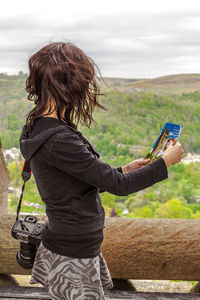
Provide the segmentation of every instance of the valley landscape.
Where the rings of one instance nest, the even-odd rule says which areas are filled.
[[[200,96],[199,92],[200,80],[200,74],[180,74],[151,79],[135,79],[105,78],[100,83],[104,95],[100,99],[108,111],[98,110],[94,111],[94,118],[97,123],[92,125],[90,129],[79,126],[79,130],[88,138],[100,154],[103,161],[115,167],[122,166],[133,160],[146,155],[153,145],[165,123],[170,122],[183,125],[183,129],[180,139],[184,149],[184,156],[191,156],[200,154],[200,120],[199,116],[200,106]],[[200,207],[198,203],[200,199],[200,162],[192,162],[188,164],[181,163],[169,168],[169,179],[155,185],[143,191],[124,197],[115,196],[106,192],[101,194],[102,201],[108,216],[114,207],[119,216],[139,217],[190,218],[200,218]],[[17,75],[9,76],[5,74],[0,74],[0,136],[4,151],[13,147],[19,148],[19,137],[26,118],[26,114],[30,111],[34,104],[26,99],[25,82],[28,75],[21,72]],[[11,213],[15,213],[20,188],[22,184],[21,174],[23,158],[21,154],[17,160],[7,158],[7,163],[11,177],[10,185],[18,192],[9,194],[9,209]],[[44,213],[43,205],[33,177],[27,184],[27,189],[25,193],[25,201],[23,205],[23,211]]]

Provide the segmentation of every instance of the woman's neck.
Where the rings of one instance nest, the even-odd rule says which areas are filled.
[[[57,114],[54,114],[54,113],[48,114],[48,115],[46,115],[47,112],[43,112],[43,114],[42,115],[43,117],[52,117],[58,119],[58,117]],[[45,115],[44,115],[45,114]]]
[[[53,111],[49,114],[47,116],[47,114],[49,110],[49,105],[50,101],[48,98],[47,107],[46,109],[42,114],[43,117],[52,117],[58,119],[58,116],[56,110],[54,110],[55,106],[54,104],[53,109]],[[64,120],[64,115],[66,108],[64,107],[63,111],[61,112],[61,116]],[[53,101],[53,105],[55,102],[52,98],[51,100],[51,104]]]

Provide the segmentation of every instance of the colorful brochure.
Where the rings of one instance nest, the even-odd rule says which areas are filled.
[[[182,129],[183,126],[181,125],[174,124],[167,122],[162,130],[160,135],[157,139],[151,150],[145,157],[145,158],[149,158],[151,159],[150,161],[156,160],[158,158],[163,155],[164,151],[167,149],[170,140],[174,140],[172,141],[178,140],[179,137],[181,133]]]

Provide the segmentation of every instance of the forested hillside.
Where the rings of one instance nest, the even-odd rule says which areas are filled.
[[[105,79],[109,86],[104,87],[105,96],[101,97],[100,101],[107,107],[107,111],[99,110],[95,111],[94,117],[97,123],[92,125],[91,129],[78,127],[94,146],[101,155],[102,160],[116,167],[125,164],[138,157],[143,157],[152,146],[166,121],[183,125],[183,130],[180,139],[185,152],[195,152],[200,153],[200,120],[199,116],[200,106],[200,95],[198,91],[198,85],[193,84],[192,93],[186,93],[187,88],[184,89],[184,82],[182,82],[182,94],[176,93],[170,95],[148,92],[137,92],[131,86],[135,80]],[[200,218],[200,185],[200,163],[192,163],[186,166],[181,163],[170,168],[169,173],[169,179],[155,185],[143,191],[124,197],[120,197],[105,193],[101,194],[102,201],[108,215],[114,206],[120,216],[126,209],[128,217],[157,217],[180,218]],[[2,141],[3,148],[19,147],[19,136],[27,114],[34,104],[26,99],[25,84],[26,74],[21,73],[17,76],[8,76],[4,74],[0,74],[0,137]],[[25,198],[28,202],[24,202],[23,211],[32,211],[38,210],[29,205],[43,205],[42,201],[38,193],[34,178],[28,183],[25,193]],[[22,162],[18,163],[13,162],[8,165],[11,176],[11,185],[18,189],[22,183],[21,178]],[[11,195],[9,205],[10,212],[15,212],[18,198],[16,195]],[[174,81],[173,90],[176,85]],[[43,211],[39,207],[38,211]]]
[[[2,141],[3,148],[19,147],[18,141],[20,132],[22,127],[24,123],[25,115],[32,107],[32,103],[26,100],[25,82],[27,75],[20,72],[18,76],[8,76],[4,74],[0,74],[0,137]]]
[[[92,125],[91,129],[78,127],[91,141],[101,153],[104,157],[114,159],[120,155],[137,156],[142,154],[137,154],[138,149],[144,153],[149,150],[164,125],[167,121],[183,125],[183,132],[181,139],[185,152],[192,151],[196,152],[200,147],[200,141],[199,137],[200,127],[200,120],[199,116],[200,106],[200,95],[197,91],[190,94],[183,93],[182,95],[158,95],[151,93],[132,93],[129,91],[128,93],[111,90],[106,92],[104,97],[101,97],[101,101],[108,109],[108,111],[95,111],[95,118],[97,124]],[[26,99],[25,82],[27,75],[21,73],[17,76],[12,76],[0,75],[0,135],[2,142],[4,148],[19,147],[18,139],[22,127],[25,122],[26,114],[34,104]],[[112,80],[109,85],[112,87]]]

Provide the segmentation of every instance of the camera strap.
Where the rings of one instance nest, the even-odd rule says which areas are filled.
[[[21,193],[18,206],[17,208],[17,212],[16,221],[18,221],[20,211],[21,207],[21,206],[23,195],[24,190],[26,181],[28,181],[30,179],[32,171],[31,172],[30,161],[25,160],[24,163],[22,173],[22,178],[24,182],[23,184]]]

